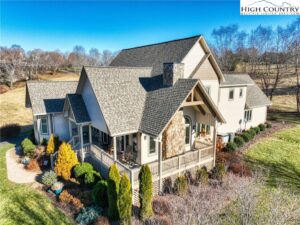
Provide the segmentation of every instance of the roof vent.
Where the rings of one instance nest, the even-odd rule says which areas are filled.
[[[163,84],[167,86],[173,86],[179,78],[183,78],[184,72],[184,64],[182,63],[164,63],[163,66]]]

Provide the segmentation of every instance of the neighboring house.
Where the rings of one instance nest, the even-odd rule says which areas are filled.
[[[241,118],[232,118],[226,110],[231,109],[221,106],[228,104],[228,98],[223,102],[223,90],[225,95],[228,88],[238,76],[223,75],[205,41],[202,35],[188,38],[134,48],[122,50],[109,67],[83,67],[80,77],[79,82],[27,82],[26,105],[32,108],[35,134],[36,140],[40,142],[44,138],[48,138],[50,133],[57,135],[62,139],[69,142],[79,153],[82,160],[89,161],[105,175],[110,165],[115,162],[121,171],[129,174],[134,192],[134,200],[138,200],[138,173],[141,165],[148,163],[153,174],[154,192],[158,192],[163,189],[164,180],[169,177],[173,178],[187,170],[192,170],[204,166],[210,169],[215,165],[215,144],[218,129],[223,129],[228,118],[231,124],[228,133],[241,128],[230,128],[236,126],[235,121]],[[244,88],[242,111],[259,105],[251,101],[245,100],[248,95],[247,90],[252,87],[245,81],[237,83],[237,87]],[[256,88],[249,76],[244,77],[250,81],[252,86]],[[256,114],[252,113],[252,121]],[[263,119],[267,115],[264,111]],[[264,108],[267,104],[259,106]]]

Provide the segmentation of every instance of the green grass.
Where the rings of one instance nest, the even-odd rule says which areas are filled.
[[[267,184],[272,187],[276,187],[278,185],[285,187],[300,194],[300,126],[275,133],[272,137],[268,139],[258,143],[251,148],[247,153],[245,158],[250,164],[254,169],[260,169],[266,173],[267,180]]]
[[[49,198],[38,191],[26,185],[15,184],[11,182],[7,179],[6,165],[5,152],[9,149],[14,145],[7,145],[0,148],[0,224],[10,225],[15,224],[28,224],[32,225],[39,224],[51,224],[55,225],[66,224],[72,224],[72,222],[68,219],[66,215],[62,213],[59,209],[54,206]]]

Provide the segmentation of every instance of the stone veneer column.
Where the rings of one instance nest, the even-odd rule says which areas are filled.
[[[162,137],[163,157],[164,159],[169,158],[173,156],[175,156],[184,152],[185,146],[185,120],[183,115],[183,111],[178,111],[174,116],[172,120],[169,125],[163,133]]]

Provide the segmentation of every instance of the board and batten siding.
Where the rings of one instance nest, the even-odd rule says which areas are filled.
[[[102,131],[102,132],[109,133],[101,110],[93,90],[90,82],[88,78],[84,80],[83,88],[82,89],[81,94],[84,101],[89,115],[92,122],[92,126]]]
[[[184,62],[184,78],[188,78],[205,55],[205,51],[204,50],[199,42],[197,42],[191,49],[182,61],[183,64]]]
[[[69,129],[69,125],[68,120],[66,117],[65,118],[63,113],[57,113],[52,116],[53,128],[53,133],[55,136],[59,136],[60,140],[63,140],[68,141],[70,138]]]
[[[252,117],[251,121],[249,121],[244,125],[244,129],[248,129],[252,127],[258,126],[259,124],[264,123],[266,122],[267,112],[267,106],[263,106],[261,107],[253,108],[252,111]]]
[[[218,134],[221,134],[234,133],[242,129],[243,129],[244,111],[245,107],[246,95],[246,87],[222,87],[221,89],[220,87],[220,94],[219,109],[226,121],[226,123],[219,126],[218,129]],[[229,91],[234,88],[234,98],[233,100],[229,100]],[[243,90],[243,96],[239,98],[239,94],[240,88],[244,89]]]
[[[195,73],[193,77],[193,78],[197,79],[206,80],[218,80],[218,76],[211,63],[209,60],[209,58],[207,58],[201,65]]]

